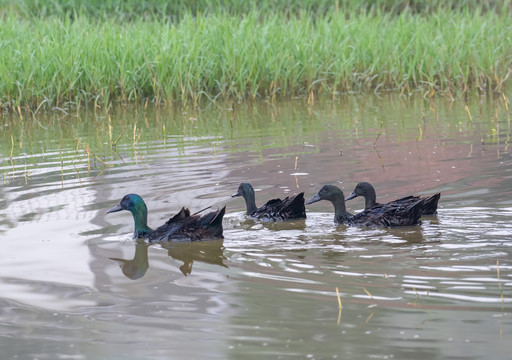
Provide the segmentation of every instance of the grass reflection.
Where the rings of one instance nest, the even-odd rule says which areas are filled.
[[[391,137],[403,142],[413,138],[417,144],[434,133],[443,134],[457,132],[463,135],[477,132],[481,134],[481,144],[468,143],[468,157],[472,157],[479,146],[484,152],[494,148],[498,157],[507,152],[510,139],[510,122],[509,99],[505,95],[495,98],[478,98],[456,101],[445,99],[425,99],[419,96],[406,99],[396,94],[384,97],[372,96],[353,96],[334,101],[325,98],[317,99],[313,105],[296,100],[276,104],[264,102],[238,105],[233,107],[231,103],[194,110],[173,107],[161,108],[146,108],[138,106],[117,107],[109,113],[89,111],[61,116],[41,112],[34,116],[5,116],[0,131],[0,153],[5,156],[1,168],[3,184],[19,180],[27,186],[37,174],[57,175],[63,187],[66,180],[76,180],[82,187],[85,177],[92,181],[109,169],[144,162],[148,155],[166,149],[175,149],[178,157],[187,157],[191,145],[207,150],[213,158],[220,152],[247,152],[255,155],[255,161],[262,162],[269,156],[268,151],[277,148],[286,150],[271,156],[292,156],[297,160],[297,155],[317,152],[321,142],[319,133],[345,134],[340,140],[339,156],[347,156],[353,146],[366,146],[379,157],[382,171],[386,171],[385,162],[381,155],[386,148],[383,144]],[[440,149],[446,148],[442,136],[438,135]]]

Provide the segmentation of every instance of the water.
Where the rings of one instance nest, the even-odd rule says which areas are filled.
[[[352,96],[333,103],[326,100],[307,107],[300,99],[278,104],[221,105],[197,113],[174,109],[149,110],[120,107],[109,117],[99,111],[80,114],[39,116],[33,119],[4,118],[0,134],[3,184],[0,188],[0,236],[3,254],[0,258],[0,345],[3,359],[259,359],[263,358],[298,359],[507,359],[510,355],[512,284],[512,204],[510,138],[510,113],[503,99],[477,98],[467,102],[416,98]],[[378,199],[384,201],[410,194],[442,193],[438,216],[424,218],[421,226],[398,229],[364,229],[333,225],[331,205],[322,201],[308,207],[308,220],[274,224],[261,224],[245,218],[243,200],[229,198],[240,182],[250,180],[256,188],[257,203],[303,191],[309,199],[325,183],[335,183],[348,194],[358,181],[370,181],[376,186]],[[150,225],[158,225],[185,205],[193,210],[227,205],[224,240],[199,243],[175,243],[149,246],[131,239],[133,223],[129,213],[104,214],[128,192],[140,193],[148,204]],[[352,212],[363,208],[363,201],[359,198],[346,203]],[[339,311],[337,287],[342,307]]]

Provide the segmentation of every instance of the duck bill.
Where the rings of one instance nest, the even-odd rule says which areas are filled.
[[[350,195],[345,198],[345,202],[346,201],[350,200],[358,196],[356,193],[352,192]]]
[[[314,203],[319,201],[322,200],[318,194],[315,195],[309,200],[305,202],[306,205]]]
[[[119,204],[117,205],[109,210],[108,209],[107,214],[120,211],[123,210],[124,210]]]
[[[239,192],[235,192],[237,193],[234,193],[230,196],[232,197],[236,197],[241,196],[241,193]]]

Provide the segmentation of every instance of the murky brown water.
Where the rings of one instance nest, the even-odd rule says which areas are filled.
[[[3,251],[0,260],[0,346],[3,359],[265,359],[509,359],[510,351],[512,296],[512,158],[510,152],[510,113],[503,99],[474,98],[471,102],[404,100],[397,96],[353,97],[336,102],[318,102],[309,108],[300,100],[275,105],[264,103],[231,109],[214,107],[200,113],[165,110],[120,109],[110,118],[98,113],[20,120],[4,118],[0,134],[3,184],[0,188],[0,237]],[[305,190],[308,199],[325,183],[336,183],[347,193],[361,180],[373,182],[382,201],[410,194],[442,193],[438,217],[426,217],[421,226],[401,229],[361,229],[333,225],[331,205],[323,202],[308,206],[308,220],[264,225],[244,218],[242,200],[229,198],[242,180],[254,183],[258,205],[271,198]],[[176,243],[150,246],[131,240],[133,222],[129,213],[104,214],[128,192],[139,193],[148,203],[150,225],[158,225],[186,204],[192,210],[227,205],[224,240],[199,243]],[[353,212],[363,207],[361,198],[347,203]],[[338,309],[337,287],[341,295],[342,311]]]

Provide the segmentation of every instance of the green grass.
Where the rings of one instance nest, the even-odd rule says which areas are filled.
[[[195,106],[206,100],[229,99],[237,101],[267,97],[309,96],[313,94],[326,94],[333,97],[347,92],[380,91],[390,89],[407,93],[416,89],[428,94],[446,93],[452,96],[476,89],[488,92],[500,92],[507,82],[512,62],[512,48],[509,44],[512,30],[507,1],[500,8],[476,5],[480,11],[457,9],[449,12],[432,0],[427,14],[416,9],[409,10],[395,6],[389,12],[374,7],[372,11],[347,10],[311,0],[308,5],[317,12],[300,11],[290,4],[288,11],[297,9],[293,16],[285,16],[283,10],[272,12],[271,4],[261,10],[242,9],[227,11],[206,6],[203,16],[182,8],[179,20],[170,18],[163,1],[143,2],[126,2],[134,6],[123,8],[118,1],[106,1],[103,9],[91,10],[96,1],[60,1],[61,6],[43,10],[42,0],[34,8],[26,4],[36,2],[25,0],[26,5],[10,2],[3,10],[3,21],[0,30],[0,48],[3,60],[0,64],[0,102],[5,111],[27,108],[32,110],[92,106],[107,108],[113,103],[148,102],[162,103],[173,102]],[[143,4],[152,8],[146,12],[152,16],[134,15]],[[95,16],[96,11],[103,11],[104,16]],[[131,14],[127,22],[121,14]],[[382,8],[389,2],[381,1]]]
[[[125,20],[136,19],[142,17],[165,17],[176,20],[188,14],[197,15],[227,13],[233,15],[239,15],[246,14],[256,9],[266,14],[270,14],[278,12],[288,15],[307,13],[322,16],[338,9],[351,13],[379,11],[397,15],[406,11],[415,14],[429,14],[442,9],[446,11],[475,11],[507,13],[511,10],[510,0],[366,0],[261,0],[256,2],[248,0],[100,0],[0,0],[0,13],[14,13],[20,16],[29,17],[46,17],[50,16],[73,17],[78,14],[92,18],[101,19],[116,17]]]

